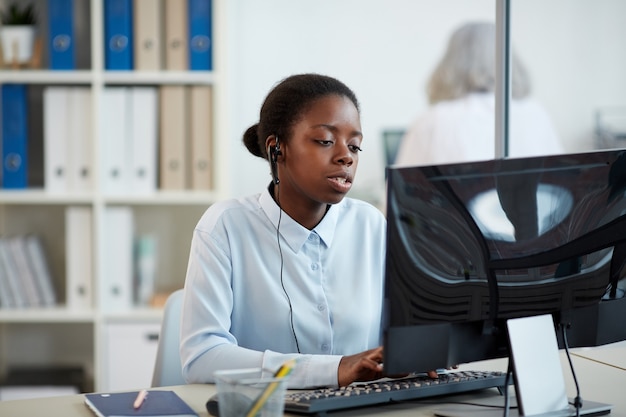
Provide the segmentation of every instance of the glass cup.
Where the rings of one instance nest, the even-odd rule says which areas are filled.
[[[285,394],[287,383],[287,377],[276,378],[271,376],[262,377],[263,371],[259,368],[216,371],[214,374],[217,388],[219,413],[220,417],[283,417]]]

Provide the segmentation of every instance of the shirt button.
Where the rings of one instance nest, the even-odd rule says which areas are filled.
[[[318,264],[314,263],[312,264],[311,265],[311,269],[313,270],[317,270],[318,268]]]
[[[317,307],[320,312],[324,311],[325,310],[325,306],[323,304],[319,304],[321,305],[317,305],[319,306]]]
[[[313,241],[317,240],[316,239],[316,236],[313,234],[311,234],[308,236],[308,240]]]
[[[325,344],[325,343],[321,345],[321,350],[324,352],[328,352],[329,348],[328,344]]]

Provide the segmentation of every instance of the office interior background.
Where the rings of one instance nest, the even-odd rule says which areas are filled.
[[[352,195],[382,205],[384,201],[384,151],[382,137],[385,130],[406,129],[416,115],[428,106],[425,91],[426,80],[443,52],[450,33],[464,22],[479,20],[495,21],[497,3],[493,0],[214,0],[214,75],[214,100],[215,181],[219,183],[219,198],[235,197],[259,192],[270,180],[268,163],[250,155],[240,141],[243,131],[257,120],[261,101],[276,82],[293,73],[316,72],[338,77],[354,90],[361,103],[364,143],[359,170]],[[622,20],[626,13],[626,2],[619,0],[511,0],[511,22],[512,43],[531,74],[532,94],[547,110],[568,153],[598,148],[597,133],[599,121],[615,131],[626,132],[626,53],[622,45],[626,30]],[[123,349],[110,340],[113,335],[130,336],[138,332],[158,332],[159,312],[106,313],[96,301],[94,311],[85,314],[25,315],[11,316],[0,311],[0,379],[13,365],[58,365],[78,363],[86,369],[90,389],[127,389],[121,382],[149,386],[153,344],[138,342],[135,349]],[[174,198],[134,203],[136,227],[143,231],[155,226],[167,242],[159,242],[158,286],[164,289],[182,286],[191,229],[213,197],[184,197],[182,203]],[[59,204],[39,201],[34,209],[27,203],[2,209],[2,234],[15,233],[16,224],[25,224],[37,217],[41,208],[53,213],[42,216],[49,223],[40,226],[49,240],[58,235],[58,246],[51,248],[51,268],[56,275],[63,275],[63,229],[48,220],[63,218]],[[111,200],[99,195],[81,205],[92,205],[96,216],[110,205],[124,205],[126,200]],[[96,280],[103,280],[107,273],[104,259],[95,259]],[[79,3],[90,1],[92,8],[101,6],[101,0],[75,0]],[[56,277],[58,292],[64,289],[63,277]],[[97,235],[106,225],[96,222]],[[101,24],[90,23],[92,30],[102,29]],[[144,373],[138,382],[133,378],[139,371]],[[102,17],[101,13],[88,12],[91,17]],[[91,60],[94,67],[102,61]],[[121,322],[123,329],[112,327]]]
[[[366,136],[354,192],[378,201],[384,197],[384,166],[382,132],[388,129],[404,129],[427,105],[425,90],[427,79],[443,52],[451,32],[463,23],[473,20],[495,21],[497,3],[492,0],[408,0],[322,1],[309,5],[302,1],[272,0],[257,2],[252,0],[232,2],[228,29],[229,125],[231,129],[232,191],[237,195],[258,191],[268,178],[266,165],[249,156],[238,140],[240,133],[254,121],[265,94],[276,81],[292,73],[311,71],[331,74],[346,82],[356,93],[362,104],[362,126]],[[619,44],[626,31],[619,18],[626,10],[626,3],[616,0],[514,0],[510,2],[511,20],[511,42],[529,71],[533,85],[532,96],[545,106],[567,151],[576,152],[596,148],[594,137],[597,111],[607,110],[620,119],[623,128],[625,119],[626,55]]]

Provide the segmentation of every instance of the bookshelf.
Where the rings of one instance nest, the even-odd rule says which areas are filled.
[[[88,189],[51,192],[45,188],[47,179],[44,166],[45,119],[41,114],[29,138],[29,146],[40,146],[39,158],[29,158],[36,182],[24,189],[0,189],[0,236],[37,234],[42,240],[58,302],[52,307],[0,308],[0,384],[10,368],[17,366],[81,366],[85,369],[88,390],[113,390],[139,387],[116,385],[112,375],[119,381],[139,369],[152,370],[151,358],[156,348],[155,334],[161,321],[162,308],[143,305],[110,305],[105,293],[120,258],[108,251],[107,236],[113,236],[109,213],[118,209],[132,215],[133,237],[148,236],[155,239],[157,255],[154,259],[154,292],[165,294],[183,286],[192,231],[198,219],[211,203],[229,194],[224,176],[228,150],[216,138],[225,136],[224,112],[223,49],[219,47],[226,20],[224,0],[212,0],[212,70],[146,70],[112,71],[105,69],[105,0],[74,0],[74,24],[76,36],[76,70],[50,70],[49,52],[46,46],[48,0],[32,0],[39,18],[37,29],[43,44],[40,68],[0,69],[0,84],[27,84],[30,99],[42,103],[48,87],[82,87],[88,89],[91,122],[88,137],[91,149],[93,180]],[[103,179],[107,124],[105,105],[107,90],[114,88],[150,87],[160,92],[163,86],[210,87],[212,97],[210,110],[211,170],[211,187],[199,190],[188,187],[164,191],[158,184],[155,191],[137,193],[106,190]],[[68,306],[68,252],[87,250],[92,260],[89,278],[93,297],[85,304]],[[88,209],[91,214],[87,241],[83,246],[68,234],[67,208]],[[146,344],[145,339],[155,342],[130,357],[111,359],[123,343]],[[131,330],[142,340],[127,340],[120,336]],[[143,377],[145,387],[151,381],[151,374]],[[7,5],[9,0],[0,0],[0,7]],[[150,0],[164,5],[166,0]],[[157,124],[161,118],[157,111]],[[157,158],[157,184],[159,162]],[[174,4],[185,4],[178,0]]]

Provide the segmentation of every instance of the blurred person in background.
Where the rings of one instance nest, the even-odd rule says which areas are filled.
[[[396,164],[401,166],[414,165],[425,165],[495,159],[495,117],[496,45],[495,24],[488,22],[471,22],[463,25],[452,34],[445,53],[430,77],[427,86],[427,91],[430,107],[416,118],[402,139],[396,159]],[[531,85],[528,72],[513,51],[512,56],[512,76],[508,157],[532,156],[564,153],[563,148],[548,114],[541,105],[530,97]]]

